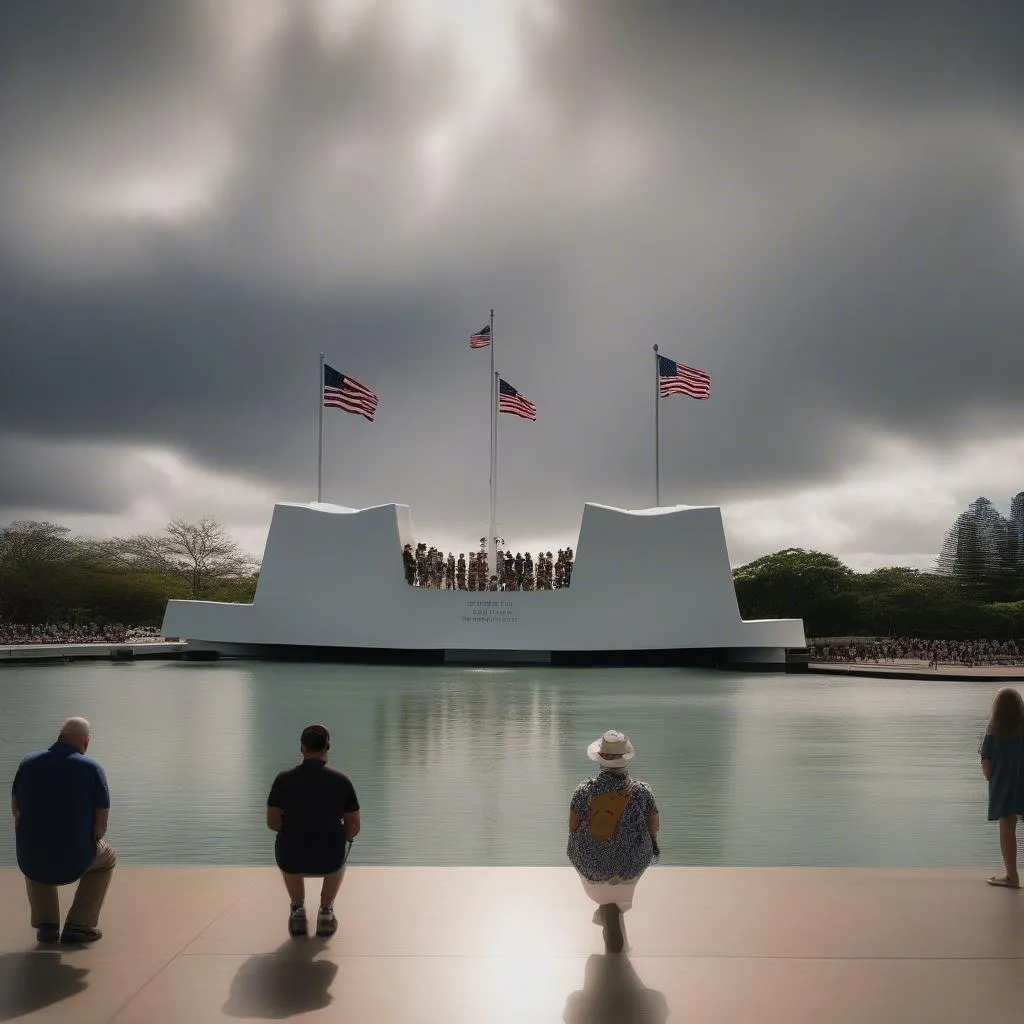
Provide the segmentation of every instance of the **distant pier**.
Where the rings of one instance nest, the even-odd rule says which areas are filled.
[[[93,643],[0,645],[0,665],[7,663],[48,662],[64,662],[84,660],[130,661],[148,659],[173,659],[185,657],[188,644],[184,641],[169,641],[134,643]]]
[[[976,681],[1010,683],[1016,681],[1024,681],[1024,665],[981,665],[969,666],[950,663],[941,663],[935,668],[929,668],[929,662],[907,659],[902,661],[875,662],[810,662],[806,670],[813,674],[936,681]]]

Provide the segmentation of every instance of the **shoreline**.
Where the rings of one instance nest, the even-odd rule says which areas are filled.
[[[177,660],[185,658],[189,642],[181,640],[162,640],[157,642],[0,645],[0,665],[11,664],[67,662],[82,660],[124,662],[139,660]],[[1024,666],[967,666],[941,665],[935,669],[929,669],[926,662],[918,659],[876,664],[824,662],[808,662],[805,670],[809,674],[914,680],[999,682],[1024,681]]]
[[[186,641],[162,641],[156,642],[98,642],[55,644],[0,645],[0,665],[9,664],[64,662],[82,660],[109,660],[114,662],[147,659],[175,659],[184,657],[187,647]]]
[[[1016,680],[1024,681],[1024,666],[1010,666],[988,665],[983,666],[941,665],[934,669],[928,668],[928,662],[908,659],[902,662],[890,662],[877,664],[822,662],[808,662],[807,672],[812,674],[919,680],[1007,682]]]

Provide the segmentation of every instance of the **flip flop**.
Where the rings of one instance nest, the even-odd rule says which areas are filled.
[[[987,883],[993,886],[1017,889],[1021,888],[1020,883],[1013,883],[1005,876],[993,876],[987,879]]]

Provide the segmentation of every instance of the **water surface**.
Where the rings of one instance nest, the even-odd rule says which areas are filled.
[[[229,660],[217,663],[154,662],[8,666],[0,667],[0,775],[10,781],[22,755],[52,742],[62,718],[83,713],[94,725],[92,753],[107,769],[113,800],[110,834],[122,863],[273,864],[272,837],[264,825],[265,798],[275,773],[297,761],[297,738],[303,726],[319,720],[333,730],[332,762],[351,775],[361,801],[363,826],[353,864],[564,865],[567,807],[572,787],[594,767],[585,757],[585,745],[610,726],[628,732],[638,748],[633,775],[651,783],[661,810],[663,863],[711,865],[998,866],[998,836],[986,820],[986,790],[976,754],[994,686],[985,683],[723,673],[688,669],[494,669],[281,664]],[[13,830],[0,828],[0,864],[14,864]]]

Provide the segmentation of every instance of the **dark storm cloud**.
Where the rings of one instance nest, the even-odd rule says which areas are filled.
[[[1020,425],[1017,381],[1024,366],[1024,352],[1013,341],[1024,327],[1024,303],[1015,282],[1024,252],[1020,115],[1024,100],[1024,64],[1017,57],[1024,34],[1024,13],[1001,4],[860,4],[840,11],[814,4],[665,4],[605,5],[596,19],[578,4],[565,59],[544,63],[550,94],[561,98],[566,119],[581,124],[623,104],[657,138],[658,170],[649,181],[656,203],[638,201],[630,210],[649,244],[628,241],[621,276],[629,289],[650,292],[657,325],[643,324],[665,352],[714,370],[715,394],[707,409],[662,409],[678,424],[680,442],[668,448],[668,470],[689,496],[714,497],[781,477],[812,478],[858,459],[865,426],[947,442],[984,408]],[[688,239],[702,228],[701,195],[686,188],[694,175],[712,194],[710,251]],[[630,477],[642,482],[650,468],[636,459]],[[604,438],[615,446],[615,427]]]
[[[960,105],[967,99],[981,97],[1016,105],[1024,79],[1019,54],[1024,41],[1024,20],[1019,9],[1000,0],[910,0],[866,0],[858,4],[820,3],[815,0],[779,0],[771,5],[744,0],[727,0],[711,5],[689,0],[638,0],[627,7],[615,0],[574,0],[562,5],[569,30],[559,41],[563,60],[548,65],[555,74],[578,84],[577,97],[595,91],[643,91],[653,100],[656,86],[663,97],[680,100],[695,67],[703,67],[702,54],[741,87],[754,82],[764,85],[782,70],[806,92],[853,93],[888,107]],[[747,95],[748,109],[756,110],[765,96]]]
[[[54,447],[38,441],[12,437],[0,437],[0,464],[6,468],[0,475],[0,508],[16,510],[34,516],[39,510],[58,509],[74,513],[122,513],[129,509],[136,494],[141,490],[149,491],[166,487],[166,476],[155,467],[142,465],[125,454],[122,458],[103,459],[79,446]]]
[[[943,442],[976,430],[982,410],[1018,430],[1024,308],[1017,283],[1024,260],[1023,9],[1004,3],[869,4],[616,2],[565,3],[554,29],[524,27],[526,73],[514,101],[490,113],[431,201],[419,155],[423,136],[467,98],[451,51],[439,44],[411,53],[397,41],[395,8],[381,3],[344,44],[325,44],[299,6],[245,85],[229,82],[219,40],[197,3],[4,4],[0,179],[0,433],[63,441],[89,439],[172,445],[213,467],[266,478],[303,496],[311,475],[316,353],[375,387],[383,398],[377,424],[329,417],[326,467],[336,501],[409,500],[418,521],[479,520],[486,468],[485,353],[469,353],[466,335],[497,307],[501,369],[541,410],[538,424],[502,423],[503,516],[534,530],[578,517],[582,498],[637,506],[651,502],[652,345],[714,373],[711,403],[663,402],[663,479],[669,500],[715,501],[827,475],[858,460],[866,430]],[[196,168],[222,134],[230,157],[200,214],[174,222],[72,213],[127,168]],[[12,473],[0,505],[39,491],[39,473]],[[90,507],[117,489],[95,480],[65,490]]]

